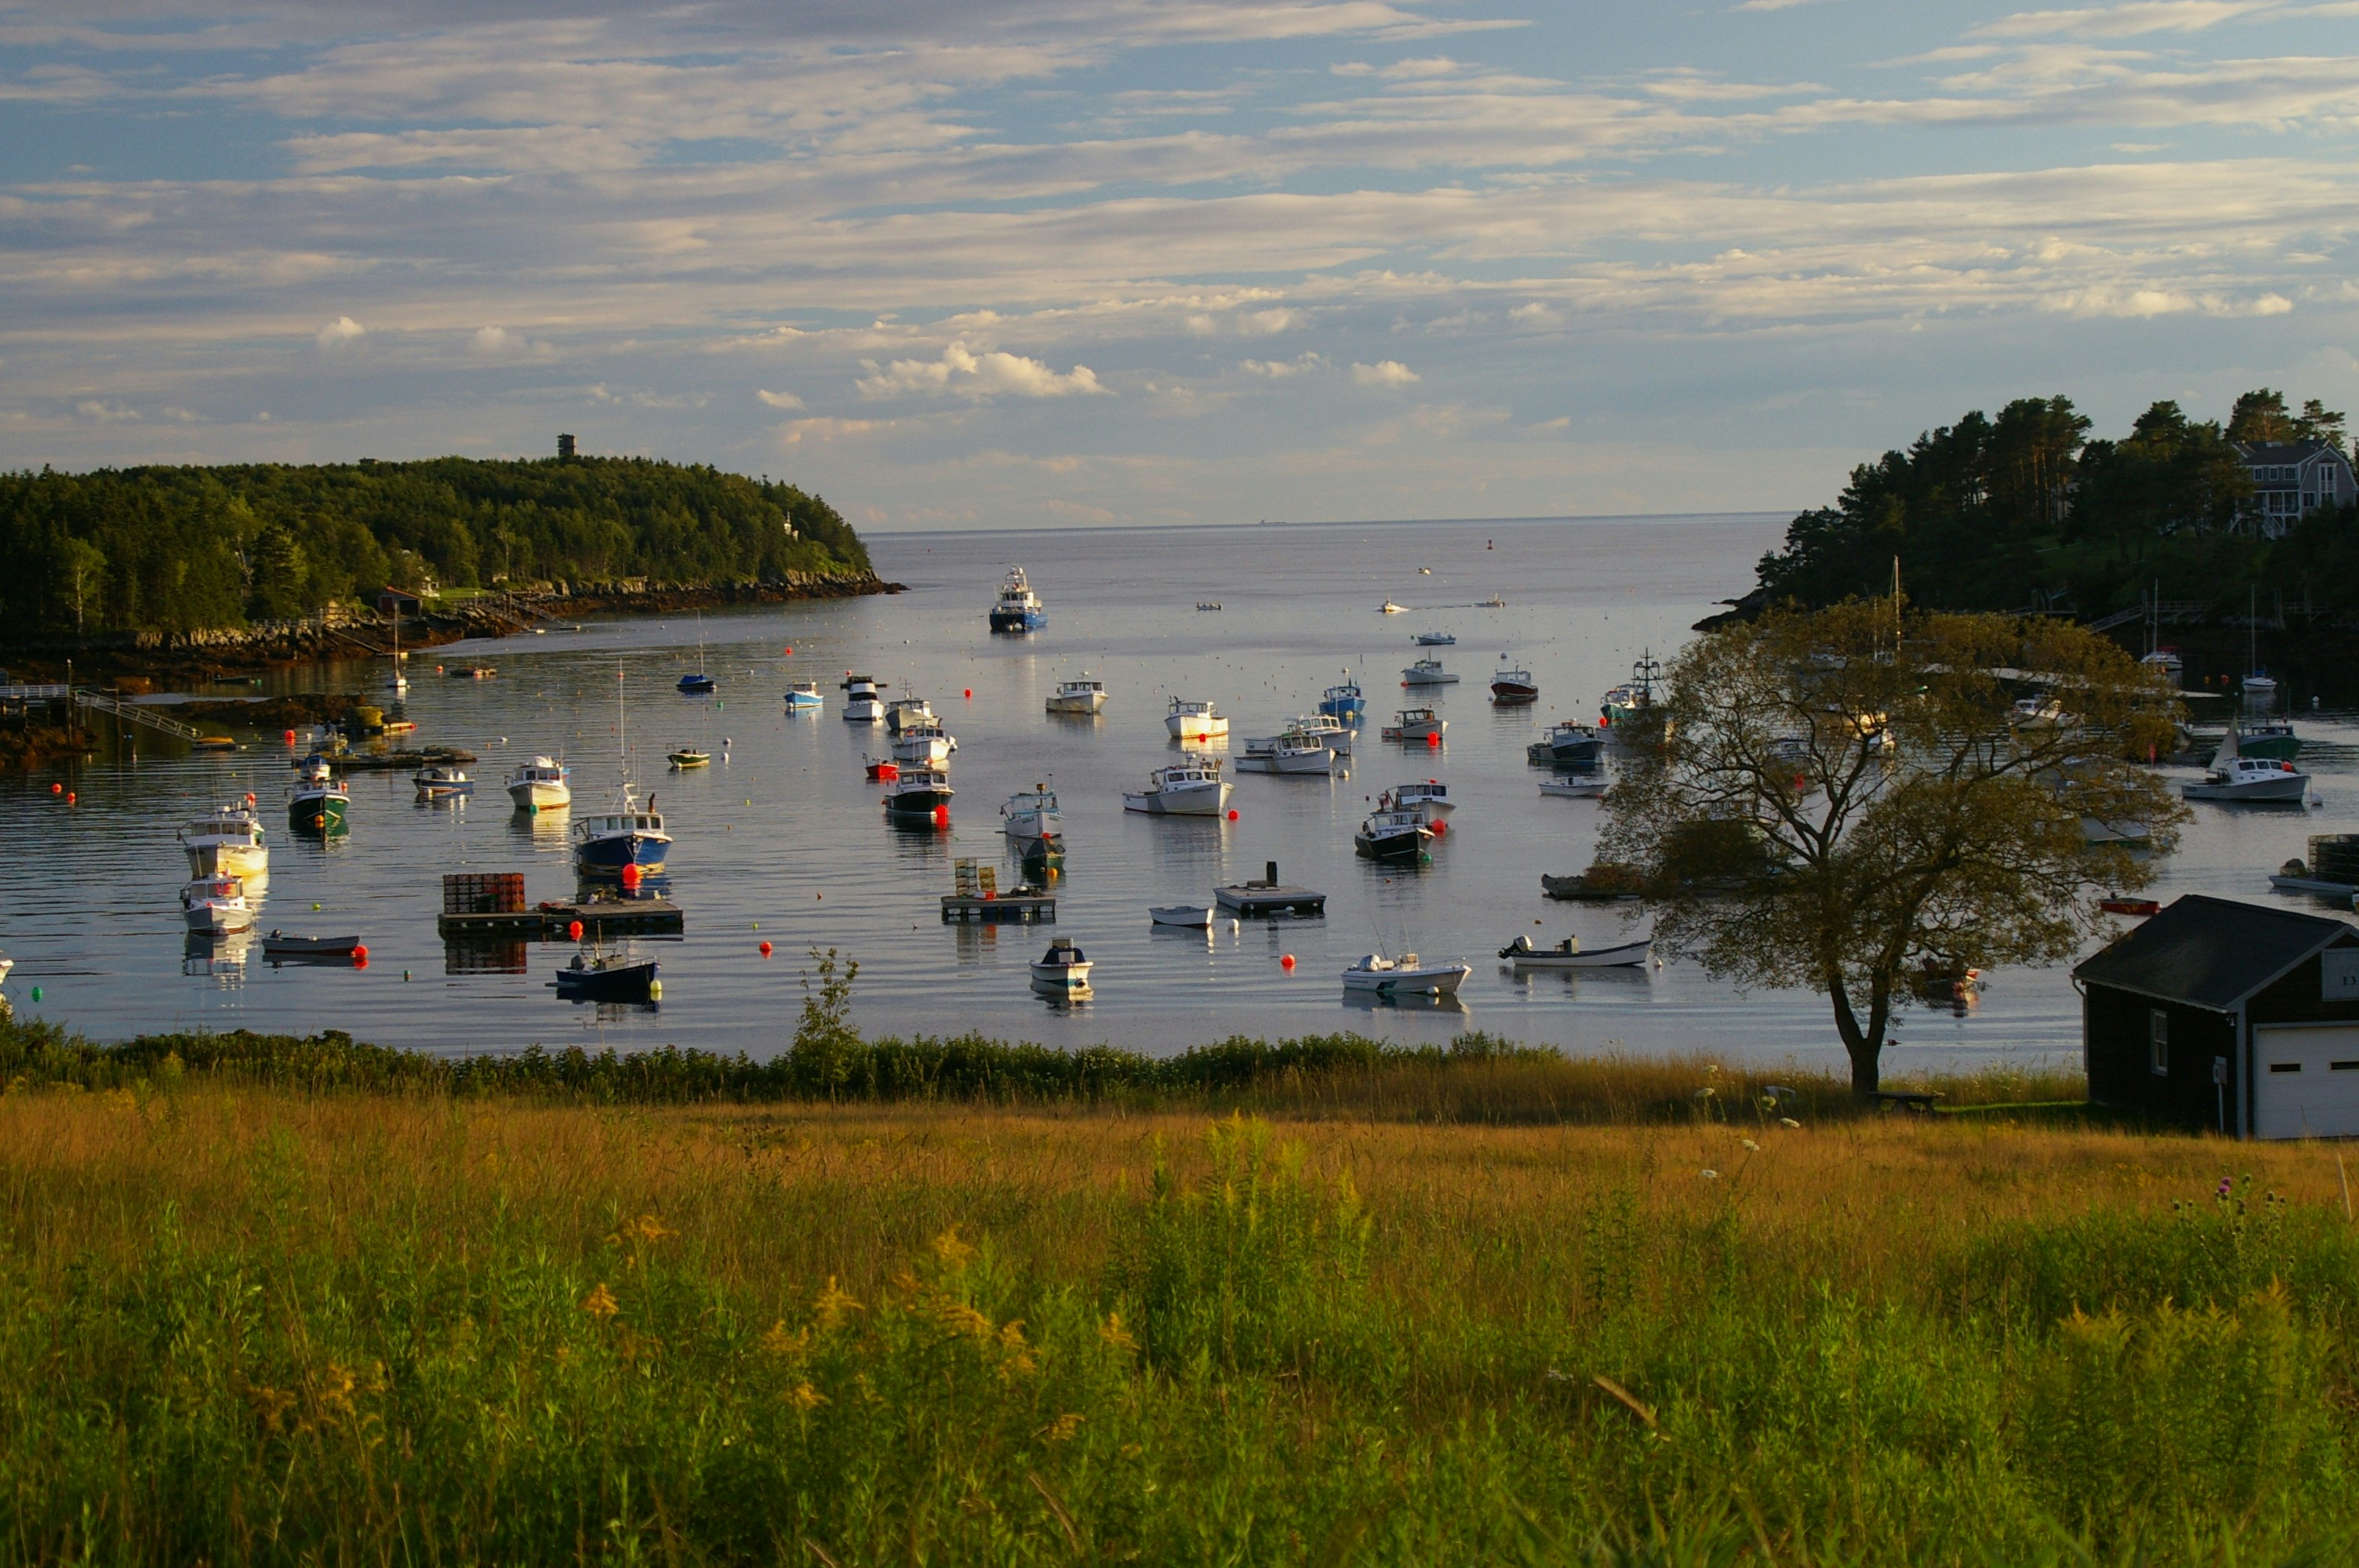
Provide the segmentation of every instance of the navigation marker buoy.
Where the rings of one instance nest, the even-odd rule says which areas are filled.
[[[1290,971],[1296,967],[1296,959],[1292,954],[1283,954],[1280,959],[1281,968]]]
[[[582,937],[583,931],[582,922],[577,919],[570,922],[568,928],[568,935],[571,939],[578,940]]]
[[[759,953],[766,958],[771,956],[773,949],[770,941],[766,940],[759,944]]]
[[[1227,820],[1234,822],[1238,821],[1240,817],[1238,810],[1233,807],[1227,813]]]

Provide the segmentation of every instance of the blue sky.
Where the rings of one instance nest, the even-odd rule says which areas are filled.
[[[536,0],[0,5],[0,465],[546,453],[567,429],[590,451],[643,453],[797,479],[869,528],[1736,510],[1819,503],[1855,463],[1969,408],[2062,391],[2114,432],[2158,396],[2213,416],[2251,385],[2359,405],[2353,231],[2359,219],[2359,0],[2144,0],[2065,8],[1808,0],[1636,5],[1573,0],[710,1],[657,10]]]

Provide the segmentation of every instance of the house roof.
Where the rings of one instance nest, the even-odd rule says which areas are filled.
[[[2241,442],[2235,444],[2241,455],[2250,464],[2298,464],[2318,455],[2330,453],[2339,458],[2343,453],[2332,443],[2311,440],[2296,442]]]
[[[2217,1011],[2229,1011],[2325,947],[2345,941],[2359,946],[2359,927],[2342,920],[2202,895],[2185,895],[2133,931],[2075,968],[2075,979]]]

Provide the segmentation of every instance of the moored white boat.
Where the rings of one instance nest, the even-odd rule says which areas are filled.
[[[839,687],[847,694],[842,717],[848,722],[873,723],[882,719],[885,714],[884,703],[880,695],[881,684],[868,676],[848,673]]]
[[[1388,614],[1405,613],[1408,607],[1400,605],[1387,598],[1380,607],[1380,613]]]
[[[1403,671],[1403,685],[1411,687],[1457,684],[1461,677],[1446,670],[1440,660],[1429,657],[1419,659]]]
[[[928,725],[939,725],[939,719],[927,700],[921,697],[911,697],[892,700],[885,705],[884,716],[888,734],[898,735],[913,728]]]
[[[897,818],[946,820],[953,793],[947,772],[930,765],[903,765],[897,775],[885,781],[884,807],[887,814]]]
[[[1054,939],[1041,958],[1030,965],[1031,980],[1035,988],[1054,993],[1075,994],[1088,992],[1093,965],[1071,939],[1060,936]]]
[[[1005,579],[999,597],[988,617],[990,630],[995,633],[1017,633],[1032,631],[1046,626],[1046,616],[1042,602],[1030,588],[1025,573],[1020,567],[1011,567]]]
[[[818,712],[823,708],[824,698],[817,680],[799,680],[790,684],[784,695],[784,703],[790,713]]]
[[[1218,713],[1214,703],[1173,697],[1167,716],[1167,731],[1172,738],[1189,741],[1201,741],[1227,736],[1230,731],[1230,720]]]
[[[432,764],[419,770],[412,776],[418,800],[430,802],[455,800],[473,795],[475,782],[460,767],[445,764]]]
[[[2310,775],[2296,771],[2290,762],[2245,756],[2240,752],[2238,732],[2232,727],[2201,781],[2183,784],[2180,791],[2184,799],[2220,802],[2299,802],[2307,797]]]
[[[1047,712],[1071,715],[1093,715],[1102,709],[1106,700],[1106,693],[1103,682],[1088,676],[1085,670],[1080,676],[1060,682],[1057,691],[1047,699]]]
[[[1158,926],[1208,930],[1212,925],[1214,911],[1211,905],[1181,905],[1178,906],[1149,906],[1148,911],[1152,924]]]
[[[1412,812],[1430,826],[1440,823],[1454,810],[1455,803],[1449,799],[1447,786],[1439,781],[1430,780],[1395,785],[1379,795],[1378,810]]]
[[[1413,952],[1395,959],[1374,954],[1364,956],[1342,974],[1345,989],[1372,992],[1380,996],[1410,995],[1441,996],[1453,995],[1472,970],[1467,965],[1427,965]]]
[[[1419,646],[1442,646],[1454,645],[1457,640],[1453,634],[1438,631],[1430,631],[1413,634],[1412,641]]]
[[[1226,807],[1234,787],[1222,776],[1222,763],[1216,759],[1190,753],[1183,762],[1153,770],[1147,791],[1124,794],[1125,809],[1151,815],[1219,816]]]
[[[205,878],[222,874],[252,880],[266,877],[268,861],[266,831],[256,813],[240,802],[220,806],[210,816],[185,824],[178,834],[189,859],[190,876]]]
[[[1001,807],[1006,836],[1023,842],[1061,837],[1065,827],[1055,793],[1044,784],[1038,784],[1030,790],[1016,794]]]
[[[903,764],[940,765],[947,762],[957,743],[938,722],[907,725],[891,740],[891,749],[896,761]]]
[[[566,808],[571,804],[571,792],[567,770],[550,757],[537,755],[516,768],[507,778],[506,787],[516,809],[528,813]]]
[[[1529,669],[1505,666],[1503,654],[1503,667],[1495,672],[1490,684],[1494,702],[1504,705],[1532,702],[1538,698],[1538,687]]]
[[[1447,724],[1430,707],[1399,710],[1393,723],[1380,729],[1380,738],[1386,741],[1438,741],[1446,733]]]
[[[1568,969],[1644,966],[1651,956],[1651,936],[1612,946],[1583,951],[1576,938],[1568,937],[1552,949],[1535,948],[1527,935],[1520,935],[1498,955],[1517,969]]]
[[[1569,774],[1542,780],[1538,786],[1541,795],[1568,798],[1600,798],[1605,795],[1608,782],[1603,774]]]
[[[1334,753],[1319,739],[1301,731],[1290,730],[1269,741],[1266,746],[1250,746],[1236,764],[1239,771],[1275,774],[1331,776]]]
[[[185,924],[190,931],[205,934],[226,934],[249,930],[254,923],[254,912],[248,902],[241,878],[220,874],[190,881],[182,887],[180,897]]]

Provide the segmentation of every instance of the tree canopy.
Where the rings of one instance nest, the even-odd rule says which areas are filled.
[[[1874,1091],[1895,1010],[1911,1000],[1913,979],[1997,965],[2048,962],[2070,956],[2098,925],[2097,894],[2145,885],[2153,861],[2119,843],[2090,844],[2084,822],[2139,827],[2155,859],[2169,850],[2187,811],[2155,774],[2127,760],[2169,741],[2177,709],[2168,684],[2103,637],[2055,619],[1897,611],[1891,598],[1806,613],[1777,611],[1701,636],[1671,664],[1662,741],[1642,752],[1615,786],[1599,860],[1636,869],[1658,942],[1694,955],[1709,971],[1748,986],[1808,986],[1828,996],[1858,1092]],[[2013,706],[2025,688],[2048,695],[2027,714]]]
[[[130,468],[70,475],[50,470],[0,474],[0,551],[16,568],[0,581],[0,611],[11,641],[125,632],[182,633],[295,617],[386,586],[466,588],[559,580],[580,584],[638,579],[677,586],[775,579],[788,572],[865,571],[867,552],[852,527],[827,503],[795,487],[698,467],[625,458],[496,461],[445,458],[412,462]]]
[[[1940,609],[2027,611],[2066,608],[2092,617],[2132,604],[2158,580],[2166,598],[2242,600],[2248,587],[2359,611],[2359,519],[2348,506],[2316,510],[2281,538],[2264,538],[2254,521],[2252,476],[2234,442],[2317,440],[2344,447],[2345,416],[2310,398],[2296,414],[2282,393],[2264,387],[2240,396],[2227,424],[2191,419],[2176,401],[2154,402],[2120,438],[2092,438],[2092,422],[2061,395],[2016,400],[1992,418],[1977,411],[1856,469],[1834,503],[1796,516],[1781,546],[1758,563],[1764,600],[1821,608],[1851,596],[1890,593],[1896,560],[1910,599]]]

